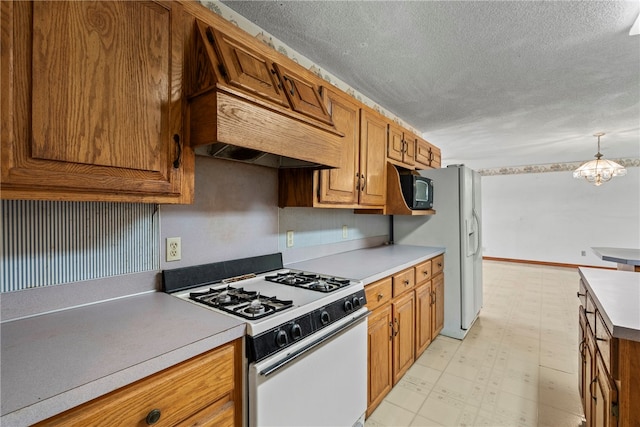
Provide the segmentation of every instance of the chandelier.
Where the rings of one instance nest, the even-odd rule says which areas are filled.
[[[627,172],[623,166],[613,161],[602,159],[602,155],[600,152],[600,137],[606,134],[601,132],[594,134],[598,139],[598,151],[595,156],[596,160],[592,160],[585,163],[573,172],[573,178],[584,178],[589,182],[597,186],[612,179],[615,176],[624,176]]]

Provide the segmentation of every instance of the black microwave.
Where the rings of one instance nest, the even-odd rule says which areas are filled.
[[[425,210],[433,208],[433,181],[429,178],[418,175],[402,174],[400,177],[400,182],[403,196],[408,207],[414,210]]]

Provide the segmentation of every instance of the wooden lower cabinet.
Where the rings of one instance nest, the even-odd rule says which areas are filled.
[[[392,303],[392,308],[394,328],[393,337],[393,384],[395,385],[411,366],[415,359],[415,298],[413,292],[408,292]]]
[[[578,385],[586,420],[585,427],[640,426],[640,357],[640,342],[613,337],[604,322],[603,315],[593,302],[594,297],[582,282],[578,296],[584,305],[580,305],[578,318],[579,348],[579,367]]]
[[[438,335],[443,328],[444,322],[444,273],[437,274],[432,281],[432,293],[433,297],[432,304],[432,336],[434,337]]]
[[[35,426],[143,426],[147,425],[164,426],[242,426],[242,381],[241,376],[242,338],[232,342],[105,395],[39,423]]]
[[[367,417],[370,415],[392,388],[392,338],[391,334],[392,316],[391,306],[387,305],[374,311],[368,320],[368,386]]]
[[[415,352],[417,357],[423,353],[431,342],[432,340],[432,315],[431,311],[432,301],[431,281],[427,281],[424,285],[419,286],[415,291],[416,311],[416,329],[415,333],[416,337]]]
[[[366,416],[370,415],[429,345],[442,328],[443,320],[444,277],[440,270],[432,279],[432,260],[428,260],[380,280],[365,287],[367,306],[372,312],[368,321],[369,334],[368,345],[368,404]],[[438,324],[438,328],[433,328],[434,322]],[[443,260],[437,256],[434,260]]]

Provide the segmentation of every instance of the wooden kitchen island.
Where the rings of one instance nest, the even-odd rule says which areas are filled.
[[[640,275],[633,272],[608,270],[589,268],[580,268],[580,288],[578,295],[581,304],[579,310],[579,389],[586,419],[586,425],[594,427],[623,426],[638,426],[640,422],[640,340]]]

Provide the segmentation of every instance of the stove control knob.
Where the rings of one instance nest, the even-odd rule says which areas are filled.
[[[348,300],[347,299],[344,303],[344,307],[345,311],[349,312],[353,310],[353,305],[352,301]]]
[[[356,296],[354,296],[353,299],[353,307],[355,308],[359,308],[361,305],[361,299]]]
[[[294,341],[302,337],[302,330],[299,324],[295,323],[294,323],[291,328],[291,334],[292,338]]]
[[[322,311],[320,315],[320,320],[323,326],[328,324],[330,320],[330,316],[328,312],[326,311]]]
[[[276,344],[278,347],[282,347],[288,344],[288,339],[286,331],[282,330],[279,330],[276,335]]]

